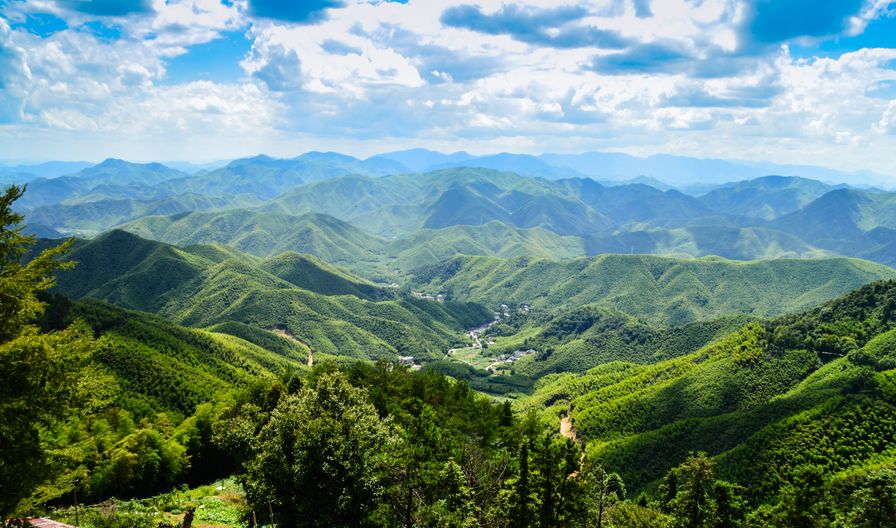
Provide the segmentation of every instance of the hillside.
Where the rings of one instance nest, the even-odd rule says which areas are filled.
[[[725,223],[715,225],[703,218],[705,224],[671,229],[657,229],[617,231],[610,235],[583,237],[585,255],[596,255],[604,253],[634,253],[672,256],[699,257],[715,255],[726,259],[741,260],[794,258],[816,258],[836,256],[835,252],[811,246],[794,235],[781,231],[759,227],[731,227]]]
[[[798,210],[832,190],[833,186],[814,180],[798,177],[766,176],[750,180],[741,181],[731,185],[727,185],[699,197],[699,201],[715,211],[726,211],[734,215],[760,218],[764,220],[771,220]]]
[[[461,331],[490,319],[492,313],[477,305],[448,302],[440,303],[406,297],[391,289],[381,288],[312,257],[289,253],[264,261],[229,250],[204,247],[182,249],[166,244],[145,240],[124,231],[113,231],[96,239],[78,244],[69,258],[79,263],[74,269],[60,275],[56,291],[75,298],[91,297],[111,302],[123,307],[157,313],[176,323],[204,327],[231,322],[251,325],[258,329],[283,331],[308,344],[317,352],[346,356],[395,359],[399,354],[437,357],[461,337]]]
[[[270,199],[298,185],[354,174],[381,176],[386,174],[408,172],[405,167],[399,163],[389,160],[371,160],[365,161],[336,153],[310,152],[291,159],[280,159],[262,155],[233,161],[224,167],[195,176],[170,181],[160,187],[178,192],[188,191],[217,196],[248,193],[263,199]]]
[[[757,316],[773,316],[813,306],[875,280],[896,278],[896,270],[874,263],[852,259],[784,260],[737,262],[711,257],[689,260],[643,255],[603,255],[596,257],[557,261],[530,258],[500,259],[489,257],[458,257],[439,265],[423,268],[413,273],[412,280],[417,287],[445,293],[452,299],[477,302],[490,306],[525,303],[537,308],[554,309],[594,304],[635,316],[648,323],[675,325],[732,314],[747,314]]]
[[[794,468],[804,464],[818,464],[829,475],[857,472],[860,468],[896,463],[895,376],[892,346],[896,295],[896,281],[874,283],[810,311],[758,324],[753,322],[689,355],[644,366],[626,362],[607,363],[582,374],[563,374],[546,377],[539,383],[534,394],[519,403],[521,409],[547,407],[558,413],[570,406],[577,433],[589,443],[589,452],[623,471],[625,482],[637,490],[653,484],[693,451],[704,451],[714,458],[720,475],[747,487],[754,499],[769,499],[793,474]]]
[[[415,151],[363,160],[334,153],[311,152],[288,160],[264,156],[236,160],[223,167],[187,175],[159,164],[136,164],[112,159],[65,177],[31,179],[29,193],[16,205],[46,232],[73,233],[85,237],[121,226],[142,236],[176,244],[225,243],[259,256],[273,256],[284,251],[298,251],[391,282],[392,271],[436,263],[436,259],[452,252],[478,255],[567,258],[612,253],[650,253],[670,256],[713,256],[735,259],[813,258],[840,255],[896,264],[896,243],[888,230],[896,229],[895,194],[831,185],[802,177],[768,176],[715,186],[702,196],[691,196],[659,184],[662,190],[649,184],[651,179],[603,184],[570,170],[541,173],[524,167],[551,167],[531,156],[496,156],[478,166],[462,153],[454,157]],[[517,231],[506,246],[494,238],[496,223]],[[426,160],[443,161],[416,173],[395,159],[406,159],[418,172]],[[383,241],[403,241],[388,248]]]
[[[339,265],[349,265],[356,269],[364,269],[381,261],[384,248],[384,241],[354,226],[330,216],[313,213],[297,216],[280,213],[236,209],[222,212],[195,212],[171,216],[146,217],[124,225],[120,228],[140,236],[181,246],[197,244],[225,244],[244,252],[263,257],[273,256],[288,251],[311,254],[326,262]]]
[[[165,319],[145,313],[120,308],[92,299],[86,299],[52,312],[64,320],[82,319],[90,325],[98,338],[94,359],[114,376],[119,391],[116,398],[133,412],[148,404],[154,409],[192,413],[198,405],[210,400],[218,392],[248,386],[259,379],[273,379],[290,370],[301,368],[307,363],[307,347],[285,340],[277,347],[263,347],[224,332],[209,331],[178,326]]]
[[[83,233],[94,234],[135,219],[160,215],[174,215],[196,211],[207,211],[232,209],[256,205],[260,203],[248,195],[220,197],[210,197],[190,193],[156,199],[141,200],[128,198],[107,198],[95,196],[82,197],[71,203],[38,206],[29,212],[28,217],[32,223],[57,226],[59,230],[69,233]]]

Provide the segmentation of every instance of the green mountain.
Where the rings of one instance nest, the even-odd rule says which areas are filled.
[[[388,243],[387,252],[401,270],[407,271],[443,262],[459,254],[470,255],[495,256],[505,258],[524,256],[531,256],[550,259],[560,259],[576,257],[584,254],[583,242],[579,237],[558,235],[552,231],[540,227],[525,229],[516,228],[497,221],[491,221],[485,224],[476,226],[462,225],[447,227],[439,229],[422,229],[412,234]]]
[[[801,209],[836,187],[814,180],[792,176],[766,176],[750,180],[741,181],[729,186],[724,186],[699,197],[699,201],[716,211],[734,215],[760,218],[769,221]]]
[[[263,270],[303,289],[327,295],[353,295],[360,298],[371,300],[377,300],[395,297],[391,291],[322,261],[316,257],[287,251],[261,263],[259,267]]]
[[[65,202],[71,205],[81,203],[112,199],[157,200],[173,194],[155,187],[170,180],[187,177],[186,173],[175,170],[158,163],[137,164],[115,159],[108,159],[103,162],[70,175],[53,178],[38,178],[28,182],[28,191],[17,204],[18,208],[27,211],[40,206],[56,205]]]
[[[650,487],[691,452],[704,451],[714,459],[719,476],[746,486],[754,499],[769,499],[793,477],[795,469],[805,464],[819,466],[825,474],[842,478],[866,468],[896,464],[896,358],[893,353],[896,340],[896,281],[877,282],[809,311],[765,322],[749,324],[691,354],[646,365],[627,362],[606,363],[583,374],[563,374],[544,377],[534,394],[519,403],[520,409],[545,408],[554,419],[569,408],[578,435],[588,443],[588,452],[621,471],[627,485],[634,490]]]
[[[781,231],[759,227],[732,227],[725,225],[699,225],[681,228],[617,231],[610,235],[583,237],[585,255],[596,255],[604,253],[627,253],[698,257],[714,255],[728,259],[739,260],[794,258],[817,258],[835,256],[835,252],[811,246],[795,235]]]
[[[179,171],[158,163],[133,163],[118,159],[110,158],[94,166],[88,167],[71,175],[72,177],[89,181],[94,187],[102,184],[113,185],[143,185],[152,186],[166,181],[186,177],[186,173]]]
[[[442,356],[447,348],[460,340],[462,330],[489,320],[492,313],[477,305],[449,302],[441,303],[407,297],[392,289],[382,288],[310,257],[288,253],[263,262],[225,248],[194,247],[185,249],[143,239],[123,231],[113,231],[95,239],[78,244],[69,257],[79,265],[59,277],[57,291],[73,298],[97,298],[127,308],[157,313],[176,323],[197,327],[207,327],[224,323],[237,323],[263,330],[277,331],[322,353],[363,358],[395,358],[400,354],[430,358]]]
[[[182,246],[193,244],[224,244],[260,257],[267,257],[290,251],[311,254],[326,262],[333,263],[372,276],[390,277],[394,269],[406,272],[418,267],[439,263],[458,254],[489,255],[504,257],[531,255],[547,258],[568,258],[583,255],[583,242],[579,237],[562,236],[543,228],[519,229],[494,220],[480,226],[459,225],[438,229],[421,229],[408,236],[388,241],[370,234],[348,223],[324,214],[306,214],[295,216],[274,212],[235,209],[221,212],[181,214],[163,217],[147,217],[122,225],[122,229],[144,237]]]
[[[714,257],[686,260],[644,255],[604,255],[596,257],[557,261],[529,258],[501,259],[490,257],[458,257],[439,265],[423,268],[413,273],[412,280],[416,287],[445,294],[451,299],[477,302],[489,306],[526,304],[551,310],[594,304],[635,316],[648,323],[675,325],[732,314],[747,314],[757,316],[773,316],[813,306],[873,281],[896,277],[896,271],[883,265],[852,259],[784,260],[737,262]]]
[[[217,392],[251,385],[259,379],[273,379],[290,370],[302,368],[307,362],[307,348],[300,344],[279,338],[278,346],[260,346],[223,331],[213,331],[183,327],[156,316],[141,312],[123,309],[97,300],[85,299],[65,308],[61,316],[67,320],[81,319],[93,328],[98,340],[93,359],[114,376],[118,390],[117,399],[124,406],[138,412],[147,405],[152,409],[192,413],[198,405],[212,399]]]
[[[605,186],[593,180],[585,178],[559,180],[554,183],[555,187],[609,218],[617,226],[679,227],[700,218],[718,216],[718,213],[710,209],[694,198],[673,190],[662,191],[648,185],[636,184]]]
[[[404,166],[394,161],[382,159],[362,161],[352,157],[334,153],[310,152],[291,159],[278,159],[262,155],[251,158],[235,160],[224,167],[195,176],[170,181],[160,187],[176,192],[187,191],[216,196],[231,194],[252,194],[264,199],[271,199],[288,190],[299,185],[353,174],[375,176],[407,172]]]
[[[190,193],[149,200],[141,200],[125,198],[102,198],[94,200],[90,197],[83,197],[72,203],[38,206],[27,214],[29,222],[45,225],[52,225],[63,232],[88,233],[96,233],[135,219],[157,215],[174,215],[187,212],[230,209],[257,205],[259,201],[248,195],[220,197],[208,197]]]
[[[326,262],[358,269],[367,269],[373,264],[381,262],[384,249],[383,241],[350,224],[327,215],[312,213],[296,216],[280,213],[235,209],[221,212],[196,212],[164,217],[160,216],[146,217],[124,225],[120,228],[143,237],[183,246],[195,244],[225,244],[254,255],[266,257],[289,251],[311,254]]]
[[[631,315],[594,305],[585,306],[564,310],[533,311],[525,316],[514,315],[491,328],[486,335],[495,342],[487,348],[490,355],[507,354],[518,349],[536,351],[515,361],[512,366],[516,373],[535,379],[557,372],[584,372],[596,366],[615,361],[646,364],[677,357],[694,352],[710,342],[731,332],[754,318],[747,316],[730,316],[671,327],[646,323]]]
[[[458,225],[480,225],[497,220],[521,228],[544,227],[560,234],[583,233],[606,229],[611,223],[599,213],[590,209],[572,196],[565,195],[546,181],[528,178],[512,173],[479,168],[442,169],[424,174],[400,174],[377,179],[353,177],[326,181],[294,189],[272,201],[265,209],[297,214],[314,211],[332,215],[385,236],[406,235],[422,228],[437,228]]]

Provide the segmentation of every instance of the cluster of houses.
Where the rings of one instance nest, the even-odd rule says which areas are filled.
[[[426,292],[411,291],[413,296],[419,299],[438,302],[445,302],[445,295],[440,293],[438,294],[433,294]]]
[[[533,354],[536,352],[534,349],[520,350],[518,349],[509,354],[502,354],[497,357],[497,361],[507,363],[512,363],[527,355]]]
[[[510,306],[507,304],[500,304],[499,311],[495,312],[496,318],[498,318],[502,316],[507,317],[511,316]],[[521,302],[518,309],[518,313],[522,314],[526,314],[530,313],[531,309],[530,305]]]
[[[399,366],[407,367],[411,370],[419,370],[422,366],[416,362],[414,356],[399,356]]]

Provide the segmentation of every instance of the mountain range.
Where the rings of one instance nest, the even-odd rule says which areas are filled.
[[[739,260],[782,258],[859,257],[890,265],[896,264],[896,194],[876,189],[862,189],[795,176],[767,176],[721,185],[695,196],[642,179],[629,182],[600,183],[577,170],[549,170],[541,159],[537,176],[524,175],[523,157],[504,155],[476,158],[462,153],[448,155],[417,150],[383,154],[362,160],[335,153],[311,152],[290,160],[261,156],[233,161],[222,167],[187,174],[157,163],[137,164],[111,159],[66,176],[33,179],[17,207],[27,215],[31,231],[47,237],[66,235],[93,236],[115,227],[144,236],[175,244],[223,243],[265,258],[289,249],[311,254],[379,280],[392,280],[396,270],[400,275],[459,253],[496,257],[529,256],[558,259],[613,253],[648,253],[681,257],[719,256]]]
[[[423,151],[363,160],[330,153],[312,153],[289,160],[258,157],[188,174],[166,166],[110,160],[63,177],[31,179],[21,206],[31,231],[44,236],[37,249],[58,245],[57,235],[83,232],[65,258],[77,265],[58,273],[39,326],[50,331],[82,320],[96,339],[89,365],[115,401],[87,418],[73,418],[57,446],[71,446],[77,438],[95,439],[106,423],[124,424],[76,460],[99,459],[90,466],[72,462],[70,470],[104,476],[99,467],[117,467],[124,448],[143,436],[182,454],[183,468],[214,473],[216,432],[234,424],[242,446],[261,422],[231,420],[236,409],[275,409],[272,403],[340,370],[347,380],[377,379],[372,401],[382,405],[402,375],[408,422],[423,432],[434,431],[412,410],[423,402],[454,401],[478,391],[502,398],[502,405],[483,398],[463,416],[426,418],[462,429],[486,410],[507,425],[516,420],[565,452],[572,472],[584,455],[620,472],[630,490],[661,496],[678,466],[696,451],[751,502],[772,504],[806,467],[820,468],[830,486],[839,490],[883,467],[893,467],[896,426],[893,344],[896,340],[896,251],[896,194],[797,177],[767,176],[687,193],[643,179],[605,184],[579,170],[525,175],[525,159],[498,155],[487,160],[494,167],[472,166],[462,152],[445,159]],[[166,490],[187,476],[178,477],[124,490],[131,495]],[[503,450],[529,457],[510,437]],[[451,398],[425,388],[451,387]],[[559,433],[580,441],[550,440]]]

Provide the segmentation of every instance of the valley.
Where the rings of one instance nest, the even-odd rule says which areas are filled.
[[[556,167],[533,176],[511,172],[504,166],[408,167],[395,160],[312,153],[290,160],[254,157],[191,175],[156,164],[141,165],[112,160],[65,177],[31,179],[20,201],[6,211],[37,235],[20,262],[44,266],[44,251],[59,263],[52,282],[38,282],[41,314],[4,348],[36,336],[85,351],[75,365],[91,396],[71,419],[47,418],[45,430],[16,424],[42,450],[54,479],[33,482],[14,508],[52,507],[59,517],[72,521],[68,501],[75,489],[88,501],[133,497],[124,510],[138,520],[144,499],[187,484],[206,502],[220,499],[202,485],[228,477],[234,504],[255,505],[255,516],[306,515],[323,497],[292,507],[266,499],[291,493],[299,481],[271,481],[284,465],[278,442],[309,441],[302,478],[328,482],[317,453],[330,449],[320,430],[356,447],[327,461],[377,481],[377,504],[396,518],[409,508],[420,523],[449,515],[432,509],[455,460],[477,491],[458,502],[474,516],[512,517],[518,504],[539,505],[558,525],[590,518],[589,509],[551,505],[551,492],[584,497],[607,471],[640,497],[637,503],[617,494],[609,510],[673,517],[674,499],[664,495],[688,464],[710,465],[718,486],[732,486],[743,505],[742,520],[790,507],[783,490],[811,469],[825,475],[825,494],[849,495],[894,463],[891,335],[896,324],[896,274],[886,249],[892,242],[889,192],[830,185],[804,178],[772,176],[722,185],[698,195],[639,183],[604,184]],[[533,498],[519,494],[524,472],[535,474]],[[172,504],[163,517],[180,521],[183,507]],[[409,489],[423,498],[407,503],[402,494]],[[230,526],[242,514],[227,506]],[[399,450],[378,452],[369,441]],[[352,467],[358,452],[370,459]]]

